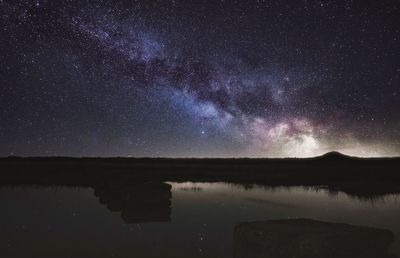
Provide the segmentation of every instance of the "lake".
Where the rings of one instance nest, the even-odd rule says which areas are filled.
[[[240,236],[235,235],[238,225],[245,222],[280,220],[288,220],[303,218],[331,223],[335,222],[388,230],[394,234],[394,239],[388,247],[389,253],[400,256],[400,194],[383,195],[372,198],[351,196],[342,192],[333,192],[321,187],[273,187],[227,183],[165,182],[132,183],[129,187],[117,185],[101,185],[97,187],[40,186],[36,185],[1,186],[0,191],[0,257],[237,257],[238,246],[243,249]]]

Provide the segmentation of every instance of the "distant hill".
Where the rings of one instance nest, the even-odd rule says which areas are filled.
[[[352,156],[349,156],[337,151],[330,151],[332,152],[328,152],[320,156],[320,157],[329,158],[349,158]]]
[[[332,152],[328,152],[320,156],[315,157],[318,159],[331,160],[335,160],[352,159],[362,159],[358,157],[349,156],[337,151],[330,151]]]

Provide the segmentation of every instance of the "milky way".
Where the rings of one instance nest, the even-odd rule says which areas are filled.
[[[303,157],[319,155],[334,150],[357,156],[398,156],[400,152],[400,3],[396,1],[213,1],[70,1],[26,0],[22,1],[0,1],[1,14],[0,93],[0,155],[135,156],[198,157]]]

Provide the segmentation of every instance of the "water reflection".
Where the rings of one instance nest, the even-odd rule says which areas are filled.
[[[383,195],[374,202],[340,192],[333,193],[322,186],[295,187],[273,186],[252,184],[172,182],[120,180],[94,180],[83,188],[63,187],[56,185],[29,185],[13,184],[0,187],[0,204],[3,210],[0,214],[0,244],[0,257],[270,257],[274,258],[293,257],[349,257],[386,258],[388,253],[400,254],[399,234],[400,230],[400,206],[397,201],[398,195]]]
[[[110,183],[96,186],[94,190],[95,197],[98,197],[101,204],[105,204],[110,211],[116,212],[120,212],[123,220],[127,223],[161,222],[166,222],[171,220],[171,200],[172,196],[170,184],[159,182],[136,182],[136,183],[120,185],[114,185]]]
[[[398,184],[393,182],[391,183],[385,182],[381,182],[377,181],[372,184],[363,182],[358,184],[354,182],[350,184],[342,183],[338,185],[279,185],[264,183],[234,183],[230,182],[229,184],[235,187],[238,187],[249,191],[262,188],[267,191],[275,189],[288,189],[288,190],[301,188],[306,189],[310,189],[317,192],[321,191],[325,191],[331,195],[336,196],[341,193],[344,193],[349,196],[360,201],[379,202],[383,202],[386,196],[399,194],[398,190],[392,191],[395,184],[398,188]]]

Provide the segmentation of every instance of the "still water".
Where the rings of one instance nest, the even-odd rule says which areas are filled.
[[[112,187],[81,188],[77,187],[7,186],[0,187],[0,257],[231,257],[235,257],[235,227],[242,222],[264,221],[282,219],[307,218],[327,222],[337,222],[390,230],[394,235],[394,240],[388,250],[395,255],[400,255],[400,195],[387,195],[372,199],[361,199],[342,193],[333,194],[328,191],[314,188],[296,187],[289,188],[279,187],[271,188],[260,186],[248,187],[225,183],[181,183],[167,182],[135,185],[128,188]]]

